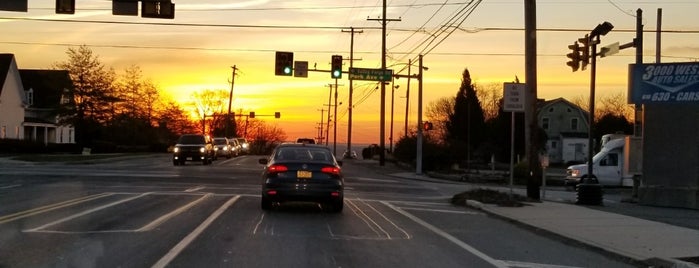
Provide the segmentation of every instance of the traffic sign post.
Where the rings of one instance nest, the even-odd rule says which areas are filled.
[[[504,83],[503,102],[503,111],[511,112],[511,135],[510,144],[511,148],[510,157],[510,177],[509,184],[511,198],[513,194],[513,184],[514,162],[514,156],[515,112],[524,112],[527,98],[526,84],[518,83]]]

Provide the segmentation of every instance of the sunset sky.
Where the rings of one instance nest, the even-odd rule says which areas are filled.
[[[310,72],[308,78],[274,76],[274,51],[292,51],[295,60],[306,61],[320,69],[329,69],[331,55],[338,54],[349,58],[351,35],[341,31],[354,27],[358,32],[354,38],[355,67],[380,68],[381,33],[379,19],[382,13],[380,0],[326,1],[294,0],[172,0],[176,7],[174,20],[112,15],[110,0],[77,0],[75,15],[54,15],[54,0],[29,0],[29,12],[0,11],[0,53],[14,53],[20,69],[48,69],[53,63],[67,60],[66,49],[83,45],[89,46],[105,65],[120,72],[130,65],[139,65],[145,76],[153,81],[165,95],[187,105],[193,92],[209,89],[230,91],[232,65],[241,70],[235,80],[233,109],[265,114],[282,113],[281,119],[264,119],[284,129],[290,139],[316,136],[322,109],[326,109],[329,93],[328,83],[335,83],[328,73]],[[389,22],[387,33],[388,66],[397,71],[422,53],[428,70],[424,74],[424,105],[444,96],[454,96],[459,87],[463,70],[468,68],[474,81],[480,84],[511,82],[516,76],[524,83],[524,0],[469,1],[465,0],[388,0],[387,19],[401,19]],[[587,1],[549,0],[537,2],[538,97],[546,99],[588,97],[590,70],[574,72],[566,65],[568,46],[604,21],[612,22],[614,30],[602,38],[602,46],[617,42],[623,44],[633,41],[636,9],[643,9],[645,31],[645,62],[655,62],[657,10],[662,8],[662,62],[699,61],[699,0],[593,0]],[[353,143],[379,143],[379,94],[375,82],[355,81]],[[634,63],[634,49],[626,49],[616,55],[598,60],[597,97],[627,91],[628,64]],[[348,94],[349,82],[345,73],[339,82],[338,142],[346,142]],[[402,135],[407,79],[398,79],[396,83],[394,136]],[[410,93],[410,123],[415,125],[417,116],[417,81],[412,81]],[[387,87],[387,111],[390,111],[390,87]],[[346,72],[350,64],[346,60],[344,68]]]

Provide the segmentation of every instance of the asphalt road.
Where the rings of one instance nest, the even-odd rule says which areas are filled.
[[[489,216],[479,211],[450,205],[448,199],[466,188],[462,183],[439,183],[402,179],[389,175],[395,171],[346,160],[343,169],[346,178],[345,210],[339,214],[323,212],[316,204],[288,204],[269,212],[260,210],[259,179],[262,166],[257,163],[258,156],[243,156],[227,160],[221,159],[208,166],[195,163],[173,167],[169,155],[162,154],[82,164],[36,163],[0,161],[0,267],[625,267],[631,265],[600,252]]]

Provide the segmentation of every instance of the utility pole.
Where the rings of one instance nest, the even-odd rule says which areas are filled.
[[[408,137],[408,124],[409,116],[408,118],[409,112],[409,105],[410,87],[411,71],[412,59],[409,59],[408,64],[408,75],[407,84],[406,95],[405,116],[404,137]]]
[[[386,95],[385,82],[382,81],[381,83],[380,120],[380,156],[379,165],[384,167],[385,163],[385,109]],[[386,17],[387,11],[387,1],[383,0],[382,17],[379,19],[367,19],[370,20],[380,20],[382,25],[382,36],[381,59],[381,69],[384,73],[386,69],[386,29],[387,21],[399,21],[402,19],[392,19],[388,20]]]
[[[536,39],[536,0],[525,0],[524,6],[525,16],[525,67],[526,87],[528,91],[528,117],[526,121],[528,132],[528,161],[529,171],[527,183],[527,197],[534,200],[540,200],[540,195],[539,186],[540,180],[538,179],[541,174],[541,168],[538,157],[539,150],[538,145],[537,99],[537,54],[536,50],[537,46]]]
[[[351,148],[352,133],[353,105],[353,80],[349,79],[349,94],[348,117],[348,123],[347,146],[347,151],[351,153],[352,149]],[[350,64],[349,69],[353,68],[354,56],[353,58],[354,48],[354,33],[363,33],[363,31],[357,31],[352,27],[350,27],[350,31],[341,30],[345,33],[347,32],[351,33],[350,52],[350,59],[349,57]]]
[[[337,158],[337,125],[338,117],[337,113],[338,103],[338,80],[336,77],[335,81],[334,98],[334,111],[333,132],[334,130],[333,136],[334,134],[333,141],[333,153]]]
[[[322,144],[324,139],[323,134],[324,115],[325,110],[326,109],[320,109],[321,113],[321,120],[319,124],[319,133],[318,138],[319,144]]]
[[[232,69],[231,87],[229,95],[229,98],[227,118],[225,128],[224,135],[227,139],[229,136],[229,131],[231,123],[231,113],[232,101],[234,85],[234,80],[236,75],[237,69],[236,65],[235,65],[231,67]]]
[[[327,122],[326,131],[326,136],[325,134],[326,140],[326,146],[330,145],[329,144],[329,132],[331,116],[330,109],[332,105],[331,106],[332,94],[333,84],[328,84],[330,91],[329,90],[328,104],[327,102],[328,110]],[[332,119],[335,120],[336,118]]]

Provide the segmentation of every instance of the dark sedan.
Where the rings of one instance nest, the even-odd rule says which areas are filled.
[[[289,201],[316,202],[322,204],[324,210],[340,213],[343,209],[344,179],[341,169],[342,161],[337,161],[329,149],[320,145],[292,143],[279,145],[268,158],[260,159],[259,163],[266,165],[262,177],[262,191],[261,208],[268,211],[275,204]]]

